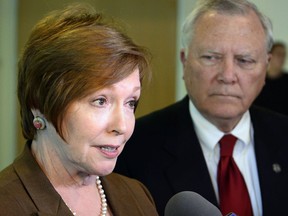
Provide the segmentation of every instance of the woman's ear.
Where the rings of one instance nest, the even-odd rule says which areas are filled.
[[[31,109],[31,111],[34,117],[40,116],[38,117],[44,117],[44,115],[37,109]]]

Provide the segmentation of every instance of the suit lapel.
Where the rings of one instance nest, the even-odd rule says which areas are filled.
[[[176,131],[175,130],[174,134],[181,134],[173,140],[166,140],[166,144],[164,148],[172,155],[174,156],[173,163],[172,161],[170,168],[166,170],[166,174],[172,186],[175,193],[182,191],[193,191],[199,194],[211,202],[215,205],[218,205],[213,187],[203,153],[194,129],[191,117],[189,111],[188,101],[190,100],[186,97],[181,103],[178,109],[178,117],[174,127]],[[181,148],[177,148],[176,146],[181,146]]]
[[[269,115],[265,115],[261,114],[260,110],[256,110],[255,111],[253,107],[250,111],[253,125],[254,133],[255,152],[258,172],[260,186],[262,199],[263,213],[267,214],[275,212],[275,207],[280,205],[282,205],[281,194],[287,193],[286,186],[287,183],[281,172],[287,167],[287,160],[283,160],[280,155],[281,155],[281,149],[288,143],[282,138],[286,135],[281,136],[281,138],[277,137],[276,133],[274,134],[270,127],[276,124],[273,119],[269,119]],[[277,170],[277,168],[282,167],[282,171]],[[277,125],[277,127],[281,127],[281,125]],[[282,153],[286,152],[285,149]]]

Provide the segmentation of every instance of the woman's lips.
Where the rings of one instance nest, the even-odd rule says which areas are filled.
[[[120,146],[104,145],[103,146],[99,146],[97,147],[100,151],[103,154],[107,157],[109,158],[113,158],[117,157],[120,153],[118,149],[119,149]]]

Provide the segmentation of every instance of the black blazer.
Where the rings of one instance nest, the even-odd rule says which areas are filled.
[[[148,188],[154,198],[159,214],[163,215],[164,209],[167,202],[173,195],[181,191],[193,191],[198,193],[215,205],[218,206],[214,190],[200,145],[194,129],[193,123],[189,112],[188,95],[183,100],[158,111],[152,113],[137,120],[134,133],[124,149],[118,160],[115,171],[142,181]],[[288,118],[278,114],[255,107],[251,107],[250,112],[254,130],[255,150],[261,191],[263,210],[263,215],[275,215],[287,212],[288,194]]]

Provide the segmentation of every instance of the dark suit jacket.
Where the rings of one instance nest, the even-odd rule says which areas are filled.
[[[38,165],[31,153],[28,142],[23,153],[16,159],[12,165],[5,169],[0,174],[0,216],[56,216],[67,216],[72,214],[41,169]],[[115,173],[102,178],[101,178],[103,187],[110,207],[114,216],[133,216],[137,215],[146,216],[157,216],[157,214],[154,202],[150,194],[147,190],[144,185],[137,181]]]
[[[118,160],[116,167],[114,171],[137,179],[143,182],[148,188],[154,198],[159,214],[162,215],[167,201],[175,194],[181,191],[193,191],[198,193],[215,205],[218,206],[215,194],[206,164],[203,153],[194,129],[192,120],[189,111],[187,95],[183,100],[161,110],[152,113],[137,120],[134,133],[126,145]],[[255,147],[255,151],[259,177],[264,215],[275,215],[287,212],[288,194],[288,118],[275,113],[252,107],[250,112],[254,129]],[[275,165],[280,169],[275,169]]]

